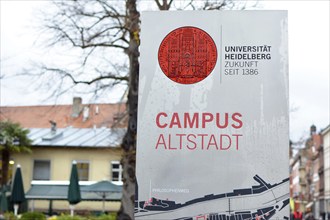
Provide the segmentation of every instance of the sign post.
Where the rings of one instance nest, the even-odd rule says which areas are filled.
[[[137,191],[135,201],[135,219],[204,219],[289,219],[289,161],[288,148],[289,144],[288,123],[288,66],[287,43],[287,11],[183,11],[181,12],[147,12],[142,15],[141,52],[138,117],[137,156]]]

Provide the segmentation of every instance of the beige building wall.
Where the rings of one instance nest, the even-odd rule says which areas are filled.
[[[103,205],[101,201],[81,201],[79,204],[75,205],[75,211],[86,214],[91,213],[97,211],[102,211]],[[40,211],[47,212],[49,208],[49,201],[47,200],[29,200],[28,204],[29,208],[30,211],[34,210],[35,211]],[[54,211],[58,212],[58,214],[63,213],[69,214],[70,213],[70,209],[68,201],[60,201],[56,200],[58,201],[53,201],[53,205],[52,206]],[[111,212],[117,212],[120,208],[120,202],[111,202],[107,201],[106,203],[105,201],[105,211],[110,213]]]
[[[72,160],[89,162],[89,176],[88,181],[92,181],[111,180],[111,161],[120,161],[122,154],[120,148],[108,148],[104,149],[100,148],[84,148],[80,147],[75,148],[53,147],[34,147],[31,154],[26,153],[12,154],[11,158],[15,161],[14,170],[17,164],[20,164],[22,173],[25,192],[29,191],[33,177],[33,172],[34,160],[50,160],[50,181],[69,181],[72,163]],[[82,210],[89,211],[102,209],[102,202],[94,202],[82,201],[77,206],[77,210]],[[49,201],[34,200],[36,201],[29,201],[29,207],[31,210],[34,206],[35,211],[39,209],[47,210],[49,206]],[[69,206],[67,201],[53,201],[53,209],[67,210]],[[105,206],[107,211],[117,211],[120,206],[120,202],[106,202]]]

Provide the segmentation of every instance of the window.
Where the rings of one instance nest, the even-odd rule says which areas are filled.
[[[79,179],[79,181],[88,181],[89,177],[89,162],[87,161],[77,161],[77,167]]]
[[[33,180],[50,180],[50,161],[48,160],[34,160],[33,173]]]
[[[111,180],[114,181],[122,181],[122,166],[119,161],[112,161],[111,164],[111,171],[112,173],[111,178],[112,176]]]

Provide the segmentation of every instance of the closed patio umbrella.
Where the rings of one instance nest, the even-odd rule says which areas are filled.
[[[25,201],[25,195],[23,183],[20,165],[18,163],[17,167],[13,183],[12,191],[11,196],[11,200],[14,204],[14,214],[17,215],[19,205]]]
[[[70,211],[72,217],[74,214],[74,205],[78,204],[81,200],[81,196],[79,183],[79,179],[78,174],[76,161],[73,161],[71,170],[70,183],[68,189],[68,196],[67,198],[70,205]]]
[[[4,212],[8,211],[8,204],[6,195],[6,191],[5,187],[2,187],[1,193],[0,208],[0,213],[6,213]]]

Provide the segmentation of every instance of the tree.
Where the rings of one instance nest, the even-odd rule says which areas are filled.
[[[8,121],[0,121],[0,149],[2,156],[2,173],[1,184],[2,186],[7,184],[8,178],[9,162],[11,153],[14,152],[31,152],[31,144],[32,142],[28,137],[29,130],[23,129],[19,124]]]
[[[74,87],[81,85],[87,85],[88,90],[96,94],[119,85],[127,86],[127,112],[129,119],[127,131],[122,143],[124,154],[122,159],[124,184],[123,189],[122,205],[118,214],[118,219],[134,219],[135,163],[138,96],[139,64],[139,49],[140,15],[137,0],[115,1],[102,0],[84,1],[77,0],[73,1],[62,0],[53,2],[55,9],[48,11],[43,15],[44,25],[43,31],[48,37],[47,46],[69,46],[69,50],[74,54],[77,59],[74,65],[63,65],[45,64],[38,65],[37,71],[30,70],[26,73],[37,76],[40,82],[51,81],[50,86],[54,86],[52,95],[59,95]],[[139,1],[152,6],[154,10],[187,9],[218,10],[227,7],[232,10],[236,5],[234,0],[179,1],[167,0]],[[238,6],[242,9],[246,6],[242,5]],[[39,79],[48,76],[43,80]]]

